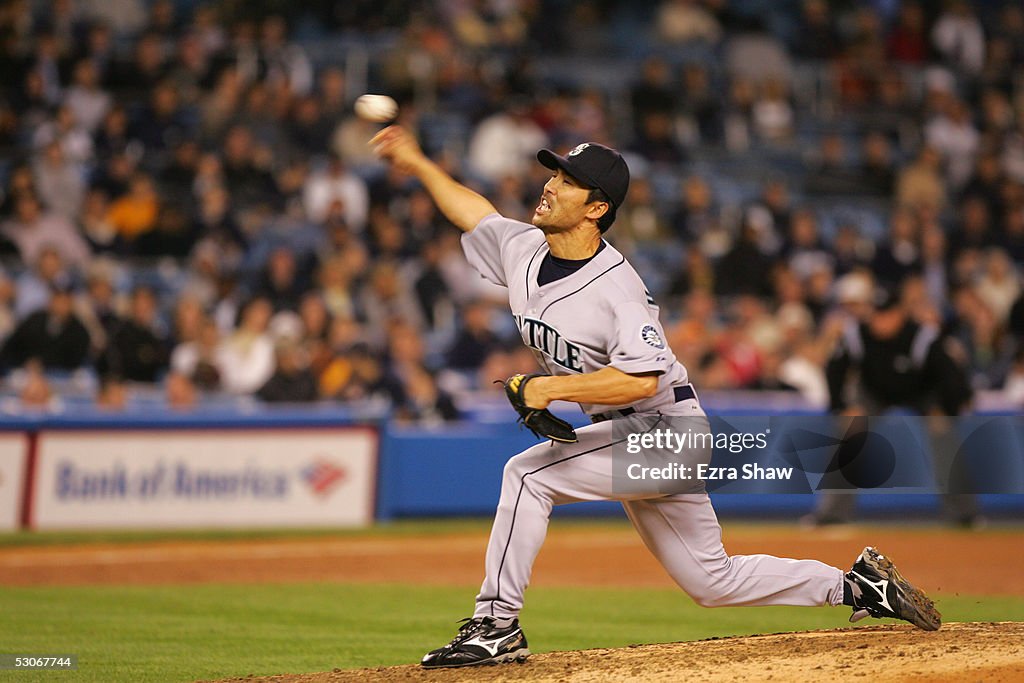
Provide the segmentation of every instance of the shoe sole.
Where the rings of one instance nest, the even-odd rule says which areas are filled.
[[[891,560],[880,554],[873,548],[863,554],[865,562],[881,575],[896,585],[899,594],[901,611],[909,609],[910,613],[899,617],[926,631],[937,631],[941,626],[941,613],[936,609],[932,600],[922,591],[918,589],[906,580],[895,567]]]
[[[473,662],[454,664],[420,665],[425,669],[456,668],[462,668],[476,666],[489,666],[493,665],[517,663],[523,664],[531,654],[529,650],[524,648],[490,658]]]

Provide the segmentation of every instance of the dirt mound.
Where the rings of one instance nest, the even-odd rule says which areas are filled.
[[[232,583],[328,581],[480,586],[489,529],[484,526],[474,530],[433,533],[425,536],[375,535],[312,538],[217,541],[194,540],[13,547],[0,547],[0,586],[34,585]],[[728,523],[725,527],[725,545],[730,554],[768,553],[784,557],[809,557],[845,569],[864,545],[875,545],[895,561],[902,572],[930,594],[1024,595],[1024,572],[1020,571],[1016,550],[1024,545],[1024,534],[1017,528],[958,534],[943,528],[853,526],[819,529],[812,533],[790,526]],[[616,523],[594,524],[553,524],[534,568],[531,586],[584,586],[677,587],[629,525]]]
[[[764,680],[785,681],[833,681],[865,676],[875,683],[882,681],[949,682],[968,680],[1001,681],[1024,681],[1024,623],[1003,622],[999,623],[950,623],[937,632],[927,633],[909,626],[893,625],[719,639],[691,642],[541,654],[531,657],[526,664],[428,671],[412,666],[231,679],[221,683],[323,683],[419,681],[438,683],[496,681],[533,681],[579,683],[606,681],[702,681],[706,682]]]

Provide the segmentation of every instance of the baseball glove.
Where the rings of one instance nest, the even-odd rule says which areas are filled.
[[[536,436],[564,443],[576,443],[578,439],[572,426],[564,420],[557,417],[546,409],[538,409],[527,406],[524,397],[525,387],[532,378],[543,376],[538,374],[516,374],[502,382],[508,399],[519,415],[519,422],[531,430]]]

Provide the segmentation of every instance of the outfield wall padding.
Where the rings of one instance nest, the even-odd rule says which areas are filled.
[[[508,416],[430,428],[403,426],[389,420],[369,419],[338,409],[297,410],[220,411],[182,414],[7,417],[0,424],[0,528],[87,528],[203,526],[359,526],[378,520],[425,517],[492,516],[497,503],[503,467],[508,458],[538,441]],[[1024,478],[1024,422],[1019,416],[1008,416],[1005,426],[987,435],[982,455],[967,464],[992,481],[993,456],[1000,456],[998,479],[1017,487]],[[793,519],[813,509],[813,494],[745,492],[711,493],[720,515]],[[76,470],[60,470],[60,466],[78,460],[109,476],[114,486],[145,487],[142,493],[160,491],[162,496],[130,496],[112,507],[100,497],[91,517],[90,504],[74,500]],[[882,516],[938,516],[940,507],[936,494],[886,491],[860,495],[857,504],[864,514]],[[1024,494],[999,492],[980,496],[984,513],[1024,517]],[[554,515],[622,515],[621,507],[612,501],[556,507]],[[277,501],[258,501],[264,477],[286,477],[291,496]],[[372,458],[362,444],[361,465],[342,462],[356,446],[346,445],[345,433],[373,434]],[[178,465],[188,462],[184,477],[204,476],[204,494],[228,493],[197,498],[191,485],[172,486]],[[346,512],[331,511],[330,496],[352,498]],[[732,414],[757,415],[756,406],[734,407]],[[341,485],[346,476],[360,482],[355,490]],[[73,504],[53,506],[58,493]],[[576,426],[585,424],[584,416],[576,416]]]

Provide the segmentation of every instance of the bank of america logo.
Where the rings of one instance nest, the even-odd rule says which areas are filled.
[[[325,459],[318,459],[301,471],[301,477],[316,496],[325,497],[347,478],[346,470]]]

